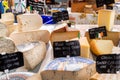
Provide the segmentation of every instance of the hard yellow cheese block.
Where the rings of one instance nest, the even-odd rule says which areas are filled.
[[[34,74],[34,75],[26,79],[27,80],[42,80],[41,75],[39,74]]]
[[[108,54],[112,54],[112,49],[114,45],[112,41],[113,40],[95,40],[95,39],[90,42],[90,47],[93,53],[96,55]]]
[[[98,13],[98,26],[106,26],[106,28],[108,31],[112,31],[111,30],[114,25],[115,11],[113,10],[99,10]]]
[[[81,57],[90,58],[90,46],[86,37],[82,37],[79,39],[81,51],[81,56],[80,54]]]

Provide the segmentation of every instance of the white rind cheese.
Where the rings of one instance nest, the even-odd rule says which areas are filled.
[[[34,42],[28,43],[21,45],[17,46],[18,51],[24,52],[23,53],[24,57],[25,67],[28,69],[34,69],[44,58],[46,54],[46,44],[44,42],[40,41],[38,42]]]
[[[18,27],[18,31],[23,32],[28,31],[37,30],[41,27],[43,22],[42,23],[42,19],[40,15],[38,14],[22,14],[24,15],[19,15],[17,16],[18,24],[21,26]]]
[[[24,44],[25,43],[35,41],[42,41],[46,43],[48,43],[50,37],[50,33],[46,30],[38,30],[34,31],[22,32],[12,33],[10,36],[10,37],[14,42],[16,45]]]
[[[4,37],[8,36],[8,31],[6,25],[4,25],[4,24],[0,22],[0,37]]]
[[[15,52],[16,48],[14,42],[10,39],[6,37],[0,37],[0,53],[4,53],[3,52],[7,53],[11,53]]]

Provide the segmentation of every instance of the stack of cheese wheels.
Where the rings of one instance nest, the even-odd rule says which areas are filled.
[[[14,42],[10,39],[6,37],[0,37],[0,53],[11,53],[15,52],[16,48]]]
[[[18,45],[17,47],[18,51],[19,51],[23,52],[24,58],[24,64],[27,69],[34,69],[44,58],[46,54],[46,44],[44,42],[40,41],[38,42],[29,42],[25,44]]]
[[[10,37],[14,42],[17,46],[18,45],[23,44],[27,42],[38,41],[42,41],[46,43],[48,43],[50,37],[50,33],[46,30],[35,30],[35,31],[21,32],[12,33],[10,36]]]
[[[37,30],[41,27],[43,22],[42,23],[42,19],[40,15],[38,14],[21,14],[23,15],[18,15],[17,17],[18,25],[19,23],[18,30],[18,31],[23,32],[28,31]]]

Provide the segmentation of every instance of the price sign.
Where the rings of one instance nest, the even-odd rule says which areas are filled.
[[[116,2],[113,0],[96,0],[96,3],[97,7],[102,7],[105,3],[106,5],[111,4]]]
[[[116,73],[120,71],[120,54],[110,54],[108,55],[101,55],[97,57],[96,62],[96,69],[98,73]]]
[[[80,56],[80,45],[79,41],[75,40],[77,41],[71,41],[67,42],[63,41],[59,42],[54,42],[53,45],[54,56],[55,58],[60,57],[66,57],[67,55],[72,56]]]
[[[5,71],[3,70],[10,69],[8,70],[14,69],[20,67],[24,65],[23,57],[23,53],[19,52],[14,52],[16,53],[12,53],[3,55],[0,54],[0,71]]]
[[[103,26],[101,27],[89,29],[89,35],[90,39],[100,38],[106,36],[107,36],[107,31],[105,26]]]
[[[62,20],[69,20],[69,15],[67,10],[63,10],[65,11],[62,11]]]

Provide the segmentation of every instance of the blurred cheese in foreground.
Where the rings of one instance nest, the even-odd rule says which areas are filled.
[[[112,41],[113,40],[95,40],[95,39],[90,42],[90,47],[93,53],[96,55],[108,54],[112,54],[112,49],[114,45]]]
[[[44,42],[40,41],[38,42],[30,42],[25,44],[19,45],[17,47],[18,51],[24,52],[23,53],[24,57],[25,67],[28,69],[32,69],[36,67],[44,58],[46,53],[46,44]]]
[[[98,13],[98,26],[106,26],[106,29],[109,31],[111,31],[113,26],[114,26],[115,12],[114,10],[99,10]]]

